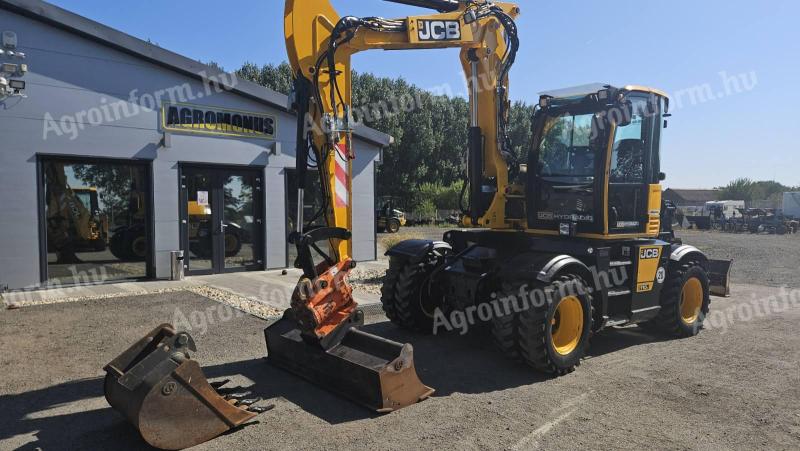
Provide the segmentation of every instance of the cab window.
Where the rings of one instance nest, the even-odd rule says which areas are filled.
[[[539,154],[540,174],[544,177],[568,177],[589,178],[594,176],[595,151],[591,146],[591,140],[593,113],[584,115],[567,115],[549,118],[545,128]]]
[[[633,103],[631,122],[627,126],[617,127],[612,151],[610,183],[623,183],[640,184],[645,183],[646,136],[643,132],[648,114],[648,101],[643,98],[632,98]]]

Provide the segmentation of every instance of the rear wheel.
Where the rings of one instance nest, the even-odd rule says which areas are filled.
[[[572,372],[579,364],[587,349],[592,326],[592,298],[587,285],[581,278],[575,275],[566,275],[544,288],[544,293],[550,293],[544,305],[532,305],[519,314],[517,330],[518,349],[522,358],[527,364],[540,371],[556,375],[562,375]],[[542,296],[531,296],[535,301]]]
[[[448,250],[443,249],[430,251],[420,262],[404,257],[391,257],[390,264],[382,289],[381,303],[388,319],[400,327],[426,333],[432,333],[436,309],[442,307],[444,297],[432,280],[433,273],[443,262]]]
[[[504,316],[494,315],[490,323],[490,328],[494,344],[502,351],[505,356],[513,360],[520,360],[521,358],[518,340],[519,318],[519,314],[513,311],[501,313],[509,313]],[[505,299],[514,300],[519,292],[519,288],[499,292],[498,299]],[[510,303],[506,303],[503,308],[511,308]]]
[[[678,337],[688,337],[697,335],[702,328],[705,318],[709,311],[710,299],[708,274],[699,262],[693,261],[672,266],[661,295],[661,309],[658,315],[653,321],[662,330]]]

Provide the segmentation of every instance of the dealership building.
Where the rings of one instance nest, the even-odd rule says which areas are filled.
[[[183,252],[183,266],[188,275],[275,269],[291,266],[292,252],[286,241],[287,230],[294,227],[294,175],[296,119],[287,108],[287,96],[233,76],[49,4],[33,0],[0,0],[0,78],[0,291],[79,282],[169,278],[179,250]],[[354,144],[356,158],[352,163],[353,255],[356,260],[375,260],[375,172],[383,148],[391,143],[391,137],[366,127],[357,129]]]

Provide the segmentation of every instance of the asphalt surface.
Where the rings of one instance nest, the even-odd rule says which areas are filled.
[[[732,298],[713,298],[711,328],[694,338],[674,341],[633,328],[604,332],[594,337],[589,355],[575,373],[552,380],[497,355],[484,332],[476,329],[465,336],[426,337],[402,332],[376,316],[366,330],[414,345],[417,369],[422,381],[438,390],[432,399],[381,417],[266,364],[262,320],[221,310],[214,301],[187,292],[22,308],[0,312],[1,363],[3,382],[0,386],[0,449],[147,449],[135,430],[104,402],[102,390],[103,366],[159,323],[180,320],[191,329],[200,350],[195,356],[210,379],[234,376],[234,385],[246,386],[277,407],[258,417],[259,421],[196,448],[204,450],[251,449],[698,449],[796,449],[800,443],[800,337],[800,293],[794,292],[783,303],[777,289],[737,284]]]

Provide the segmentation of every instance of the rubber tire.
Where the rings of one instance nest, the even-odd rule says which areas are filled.
[[[126,261],[130,260],[130,256],[126,249],[127,249],[126,242],[122,237],[123,233],[116,233],[110,238],[108,248],[112,255],[118,259],[122,261]]]
[[[389,219],[388,223],[387,221],[387,226],[386,231],[391,234],[398,233],[401,227],[399,220],[395,219]]]
[[[702,328],[705,318],[709,312],[710,300],[709,279],[706,271],[697,260],[677,263],[670,266],[665,284],[662,290],[660,303],[661,307],[659,313],[652,322],[661,330],[678,338],[684,338],[697,335]],[[681,319],[680,307],[682,288],[689,279],[695,277],[699,279],[703,288],[703,294],[704,298],[698,318],[692,326],[688,325]]]
[[[444,262],[444,255],[437,255],[437,251],[432,251],[420,261],[414,261],[408,258],[391,256],[390,263],[381,291],[381,301],[383,309],[388,319],[393,323],[402,328],[428,334],[433,332],[434,318],[424,311],[422,302],[439,307],[443,305],[444,295],[425,290],[431,285],[427,283],[433,271]]]
[[[553,302],[539,307],[534,306],[521,312],[518,316],[517,340],[521,357],[524,362],[538,371],[556,376],[561,376],[573,372],[580,363],[588,349],[593,323],[593,300],[586,282],[577,275],[568,274],[559,277],[549,285],[539,288],[559,290],[563,284],[575,284],[584,294],[576,296],[580,301],[583,309],[584,325],[579,343],[575,349],[565,357],[555,351],[552,342],[552,328],[551,321],[556,311],[557,303]]]
[[[507,358],[516,361],[522,361],[521,354],[517,337],[519,328],[519,314],[512,311],[509,315],[501,316],[493,315],[490,324],[490,330],[494,344]],[[508,290],[503,290],[498,293],[498,300],[508,297],[518,295],[520,287],[518,286]]]
[[[238,233],[232,232],[226,232],[224,236],[233,236],[236,240],[236,244],[232,250],[225,249],[225,257],[233,257],[239,254],[242,248],[242,241],[241,237]],[[228,243],[223,243],[226,245]]]

